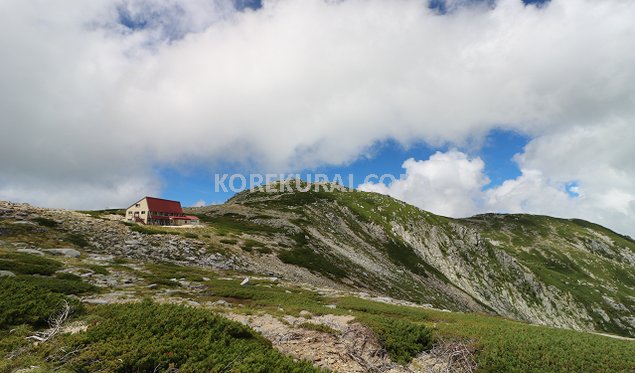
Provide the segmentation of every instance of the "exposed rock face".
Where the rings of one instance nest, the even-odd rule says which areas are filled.
[[[71,248],[56,248],[52,249],[45,249],[41,251],[54,255],[59,255],[67,257],[77,258],[81,255],[79,251]]]
[[[17,249],[16,251],[20,253],[22,253],[34,255],[42,256],[45,254],[41,251],[36,249],[22,248],[24,249]]]
[[[85,238],[86,246],[80,250],[95,262],[114,256],[245,271],[337,290],[356,291],[426,304],[441,309],[487,312],[534,323],[584,330],[596,330],[628,336],[635,334],[635,241],[588,222],[524,215],[483,215],[465,219],[449,219],[431,214],[388,197],[377,194],[341,191],[334,192],[241,193],[224,205],[193,209],[188,212],[201,215],[209,226],[204,230],[210,238],[188,238],[181,234],[148,234],[133,229],[112,215],[96,217],[72,211],[43,209],[0,201],[0,240],[20,232],[28,232],[34,237],[78,235]],[[37,239],[16,243],[0,243],[24,250],[36,250],[60,247],[53,239],[47,239],[41,248]],[[36,218],[49,219],[54,226],[47,226]],[[109,278],[105,276],[99,280],[107,287]],[[210,251],[210,241],[219,246]],[[31,224],[13,222],[36,222]]]
[[[584,330],[602,330],[628,336],[635,335],[632,318],[635,313],[635,241],[588,222],[527,215],[482,215],[467,219],[450,219],[433,215],[386,196],[360,192],[301,192],[276,193],[250,192],[241,193],[224,205],[191,210],[207,215],[210,222],[250,225],[249,238],[261,241],[275,252],[277,256],[245,256],[254,266],[288,278],[286,267],[277,260],[307,268],[292,274],[317,285],[329,282],[374,293],[430,304],[438,308],[491,312],[504,316],[534,323]],[[302,261],[295,256],[303,256],[317,259]],[[323,280],[312,279],[319,274]]]
[[[33,222],[33,219],[42,218],[48,219],[54,223],[54,227],[41,227],[37,224],[32,228],[29,224],[29,234],[45,236],[59,233],[69,235],[78,235],[84,238],[88,245],[81,249],[93,254],[121,256],[152,261],[166,261],[178,263],[186,263],[212,267],[220,269],[239,269],[243,267],[238,256],[225,256],[218,253],[211,253],[206,250],[202,242],[174,234],[163,234],[149,235],[133,231],[121,221],[114,219],[109,215],[103,218],[95,218],[86,214],[67,210],[47,209],[21,204],[0,201],[0,220]],[[21,247],[21,250],[33,250],[50,253],[54,255],[79,256],[79,250],[71,248],[56,248],[42,249],[35,247]],[[5,226],[0,226],[0,240],[2,237]]]

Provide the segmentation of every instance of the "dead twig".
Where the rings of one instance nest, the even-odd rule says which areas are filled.
[[[71,307],[66,300],[65,302],[64,300],[62,309],[58,313],[54,314],[50,317],[48,321],[50,328],[46,330],[41,332],[37,332],[33,335],[26,337],[26,339],[34,340],[42,343],[47,341],[59,333],[63,325],[66,321],[70,315],[71,311]]]
[[[431,373],[475,373],[477,366],[475,354],[475,349],[469,341],[451,341],[440,339],[435,345],[432,350],[426,354],[441,363],[429,369]]]

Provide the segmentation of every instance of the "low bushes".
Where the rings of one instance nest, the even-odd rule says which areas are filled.
[[[2,278],[0,281],[0,329],[4,329],[14,325],[27,324],[37,327],[46,326],[48,318],[53,314],[60,310],[65,300],[69,302],[76,311],[83,309],[78,301],[68,298],[62,294],[51,292],[50,290],[16,278]]]
[[[194,233],[190,232],[186,232],[182,234],[184,235],[183,236],[187,238],[196,239],[198,239],[198,235]]]
[[[58,261],[34,255],[11,252],[9,253],[0,253],[0,270],[8,270],[17,274],[31,274],[50,275],[64,266]]]
[[[432,348],[433,337],[431,329],[425,326],[404,320],[379,316],[361,315],[357,319],[371,328],[375,333],[393,361],[402,364],[408,364],[415,356],[421,352]]]
[[[335,263],[331,261],[329,257],[323,254],[319,254],[315,252],[310,248],[306,246],[299,246],[288,250],[283,250],[278,253],[278,257],[282,262],[299,266],[306,268],[312,271],[320,273],[332,279],[340,279],[346,277],[346,272]]]
[[[56,293],[68,295],[73,294],[82,294],[94,292],[98,290],[98,288],[88,283],[83,281],[77,276],[70,274],[59,274],[55,277],[22,276],[17,276],[16,280],[24,284],[30,285]]]
[[[88,247],[89,243],[85,236],[81,234],[73,233],[72,234],[68,234],[65,239],[68,242],[78,247],[83,248]]]
[[[32,220],[42,226],[53,228],[57,227],[59,224],[59,223],[51,219],[46,218],[42,217],[37,217],[33,219]]]
[[[303,329],[316,331],[330,334],[335,335],[339,334],[339,332],[331,327],[327,325],[323,324],[319,324],[310,322],[305,322],[298,324],[298,327]]]
[[[141,303],[103,306],[95,309],[95,325],[89,328],[87,332],[74,336],[70,344],[69,350],[79,349],[79,353],[71,358],[65,367],[77,372],[110,371],[133,372],[163,370],[174,368],[186,372],[220,371],[251,372],[312,372],[319,371],[306,361],[296,361],[277,352],[268,341],[247,327],[206,310],[174,305],[160,305],[147,301]]]

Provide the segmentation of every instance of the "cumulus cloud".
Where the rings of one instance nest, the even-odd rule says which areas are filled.
[[[448,216],[467,216],[482,210],[479,206],[481,189],[490,182],[484,173],[484,162],[479,158],[470,159],[465,153],[454,150],[445,153],[437,152],[428,159],[418,161],[411,158],[405,161],[402,166],[407,172],[399,179],[394,181],[389,185],[371,182],[360,185],[358,189],[386,194],[410,203],[429,211]]]
[[[537,139],[526,151],[524,167],[550,177],[556,174],[544,157],[531,157],[534,150],[572,130],[581,134],[601,131],[609,123],[622,122],[622,131],[633,132],[627,125],[635,120],[635,22],[635,3],[621,0],[552,0],[546,7],[526,6],[519,0],[503,0],[483,6],[467,6],[452,0],[452,12],[442,16],[419,0],[384,1],[380,0],[269,0],[258,10],[237,11],[229,0],[61,0],[56,2],[8,0],[0,2],[0,47],[5,52],[0,60],[0,198],[72,207],[125,205],[136,198],[140,189],[161,188],[153,169],[193,162],[236,162],[276,172],[350,162],[379,140],[393,139],[404,144],[422,140],[432,145],[461,144],[481,137],[492,128],[502,127],[522,132]],[[615,194],[598,193],[603,187],[590,181],[579,182],[586,198],[621,205],[633,180],[628,168],[613,157],[634,157],[629,144],[610,147],[596,155],[595,165],[613,165],[610,179],[618,183]],[[570,176],[582,174],[567,161]],[[492,206],[498,206],[498,196],[492,195]],[[451,213],[476,209],[472,206]]]
[[[444,153],[438,152],[426,160],[407,159],[403,164],[406,173],[388,185],[371,182],[359,185],[360,190],[386,194],[438,214],[454,217],[465,217],[480,213],[491,212],[540,214],[566,218],[581,218],[607,226],[619,232],[635,236],[635,184],[632,177],[623,172],[632,167],[630,158],[613,157],[612,163],[597,155],[612,145],[620,148],[621,143],[631,143],[633,134],[621,132],[627,127],[608,126],[601,129],[572,131],[561,138],[557,135],[534,140],[527,145],[525,152],[516,156],[522,174],[516,178],[504,181],[501,185],[485,189],[489,182],[485,174],[483,161],[479,158],[469,158],[467,154],[454,150]],[[540,169],[534,166],[545,163]],[[614,142],[604,142],[613,138]]]
[[[193,207],[202,207],[206,206],[206,202],[203,200],[199,200],[195,202],[192,206]]]
[[[516,179],[505,181],[501,186],[487,192],[487,208],[493,211],[527,212],[559,216],[569,218],[575,217],[582,218],[608,226],[620,232],[635,236],[635,150],[632,146],[635,142],[635,131],[632,123],[619,119],[614,119],[597,126],[584,128],[577,127],[543,136],[531,141],[516,158],[523,174]]]

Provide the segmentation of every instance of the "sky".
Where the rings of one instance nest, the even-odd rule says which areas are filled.
[[[627,0],[562,0],[540,1],[502,0],[92,0],[3,0],[0,7],[0,199],[43,206],[82,209],[125,207],[145,195],[181,200],[185,206],[222,203],[232,194],[213,190],[215,173],[314,173],[354,175],[354,188],[384,193],[440,215],[462,217],[485,212],[530,213],[589,220],[635,237],[635,2]],[[395,174],[392,182],[364,181],[365,174]]]

